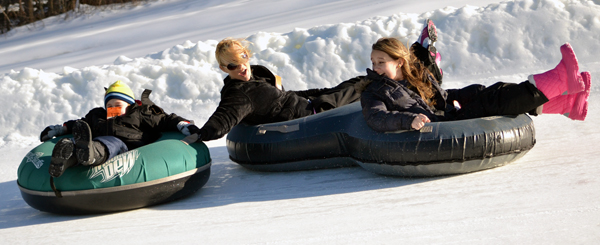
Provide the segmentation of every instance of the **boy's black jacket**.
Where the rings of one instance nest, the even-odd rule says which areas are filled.
[[[114,136],[122,140],[130,150],[152,143],[161,137],[161,132],[170,131],[178,131],[177,124],[181,121],[190,121],[175,114],[166,114],[163,109],[153,103],[148,97],[152,90],[145,90],[142,94],[141,99],[141,103],[133,104],[128,106],[126,114],[115,118],[107,119],[107,113],[106,109],[101,107],[90,110],[82,120],[86,121],[90,127],[92,132],[92,137],[105,136]],[[71,133],[75,120],[71,120],[64,123],[67,128],[67,133]]]

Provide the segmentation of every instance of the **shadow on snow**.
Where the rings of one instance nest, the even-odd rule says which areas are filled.
[[[169,203],[148,207],[155,210],[184,210],[223,206],[238,203],[272,201],[332,195],[400,187],[440,179],[448,177],[418,178],[403,178],[383,176],[372,173],[357,167],[288,172],[259,172],[246,169],[231,161],[225,146],[210,148],[212,159],[211,176],[207,183],[197,192],[189,196]],[[0,187],[3,191],[4,197],[0,204],[0,229],[1,229],[90,218],[108,214],[92,215],[70,216],[53,214],[39,211],[31,207],[22,199],[16,180],[0,183]]]

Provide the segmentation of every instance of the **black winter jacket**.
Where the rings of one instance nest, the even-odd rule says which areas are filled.
[[[252,72],[252,78],[248,81],[244,81],[232,79],[228,76],[224,79],[224,85],[221,91],[221,100],[216,110],[206,123],[200,130],[201,140],[205,141],[217,139],[222,137],[226,134],[236,125],[243,122],[252,125],[277,122],[290,120],[306,116],[313,114],[313,110],[309,103],[308,99],[292,91],[279,90],[275,85],[276,81],[275,76],[265,67],[258,65],[251,66]],[[303,95],[307,97],[313,93],[318,93],[319,89],[306,91]]]
[[[126,114],[109,119],[107,119],[107,113],[106,109],[101,107],[92,109],[82,120],[86,121],[90,127],[92,132],[92,137],[105,136],[114,136],[122,140],[130,150],[152,143],[161,137],[161,132],[170,131],[178,131],[177,124],[181,121],[190,121],[174,114],[166,114],[163,109],[153,103],[148,97],[151,92],[150,90],[145,90],[142,95],[140,101],[127,107]],[[64,123],[68,131],[67,133],[71,133],[75,120],[71,120]]]
[[[468,104],[474,95],[486,87],[482,85],[473,85],[460,90],[454,89],[444,91],[430,73],[425,76],[431,84],[435,93],[434,99],[436,105],[432,109],[421,97],[417,92],[409,89],[406,80],[397,81],[381,75],[367,68],[367,74],[366,81],[367,85],[361,96],[361,105],[363,114],[368,125],[373,129],[381,132],[403,130],[410,130],[412,122],[419,113],[426,115],[433,122],[437,121],[454,120],[456,113],[456,109],[451,101],[456,100],[461,104]]]

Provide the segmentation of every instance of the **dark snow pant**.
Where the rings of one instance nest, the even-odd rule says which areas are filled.
[[[320,92],[309,97],[312,106],[315,112],[318,113],[352,103],[360,100],[361,93],[356,90],[355,84],[361,80],[361,77],[357,77],[352,79],[345,81],[334,87],[325,89],[320,89]]]
[[[527,81],[518,84],[498,82],[489,87],[485,87],[481,85],[472,85],[461,89],[448,91],[448,102],[452,103],[455,98],[463,98],[461,99],[455,99],[461,104],[461,108],[456,114],[455,120],[459,120],[499,115],[516,115],[534,111],[538,107],[548,101],[545,95],[529,82]]]
[[[96,137],[92,140],[101,142],[106,148],[107,149],[105,149],[108,154],[106,161],[107,161],[116,156],[119,154],[123,153],[128,151],[128,148],[124,142],[118,138],[113,136],[98,136],[100,137]]]

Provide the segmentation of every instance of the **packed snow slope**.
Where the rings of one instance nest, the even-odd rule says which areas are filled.
[[[183,41],[218,40],[231,36],[245,37],[259,31],[274,32],[288,32],[294,28],[310,28],[318,25],[357,21],[376,16],[386,16],[399,13],[420,13],[448,6],[462,7],[466,5],[481,6],[500,1],[488,0],[429,0],[426,4],[411,0],[306,0],[298,1],[255,0],[251,1],[231,0],[149,0],[150,4],[143,4],[123,7],[93,8],[82,6],[80,13],[54,17],[24,27],[16,28],[6,35],[0,37],[0,55],[7,58],[0,59],[0,74],[8,72],[12,69],[19,70],[26,66],[53,72],[61,72],[64,65],[81,68],[93,65],[101,65],[112,63],[117,56],[139,57],[159,50],[163,50]]]
[[[0,117],[0,153],[5,160],[0,166],[0,243],[87,243],[91,244],[176,243],[235,244],[242,243],[344,244],[351,243],[565,244],[594,244],[600,240],[600,188],[597,145],[600,141],[598,89],[600,37],[600,1],[527,0],[492,3],[481,7],[481,1],[309,1],[305,4],[288,1],[181,1],[155,1],[135,7],[114,10],[63,20],[64,16],[48,20],[45,24],[20,28],[0,39],[0,103],[3,107]],[[381,36],[394,36],[409,44],[416,39],[426,18],[431,18],[438,28],[439,40],[436,45],[441,54],[445,88],[461,87],[473,83],[492,84],[497,81],[522,82],[528,75],[554,68],[561,58],[559,47],[566,42],[571,43],[580,61],[580,68],[591,72],[593,81],[588,117],[585,122],[577,122],[558,115],[544,115],[534,118],[537,144],[524,158],[504,167],[470,174],[435,178],[408,179],[379,176],[357,168],[281,173],[250,172],[230,161],[222,139],[208,143],[213,161],[211,180],[199,192],[185,199],[159,206],[127,212],[96,216],[60,216],[36,211],[23,202],[16,183],[16,169],[27,151],[39,143],[38,134],[45,126],[80,117],[92,108],[102,105],[103,88],[116,80],[126,81],[138,95],[144,89],[153,89],[151,99],[168,111],[193,119],[202,126],[217,106],[224,73],[219,70],[214,55],[215,44],[224,36],[247,37],[254,53],[250,63],[264,65],[282,77],[285,89],[293,90],[332,86],[361,74],[370,66],[370,46]],[[445,6],[455,2],[461,5]]]

